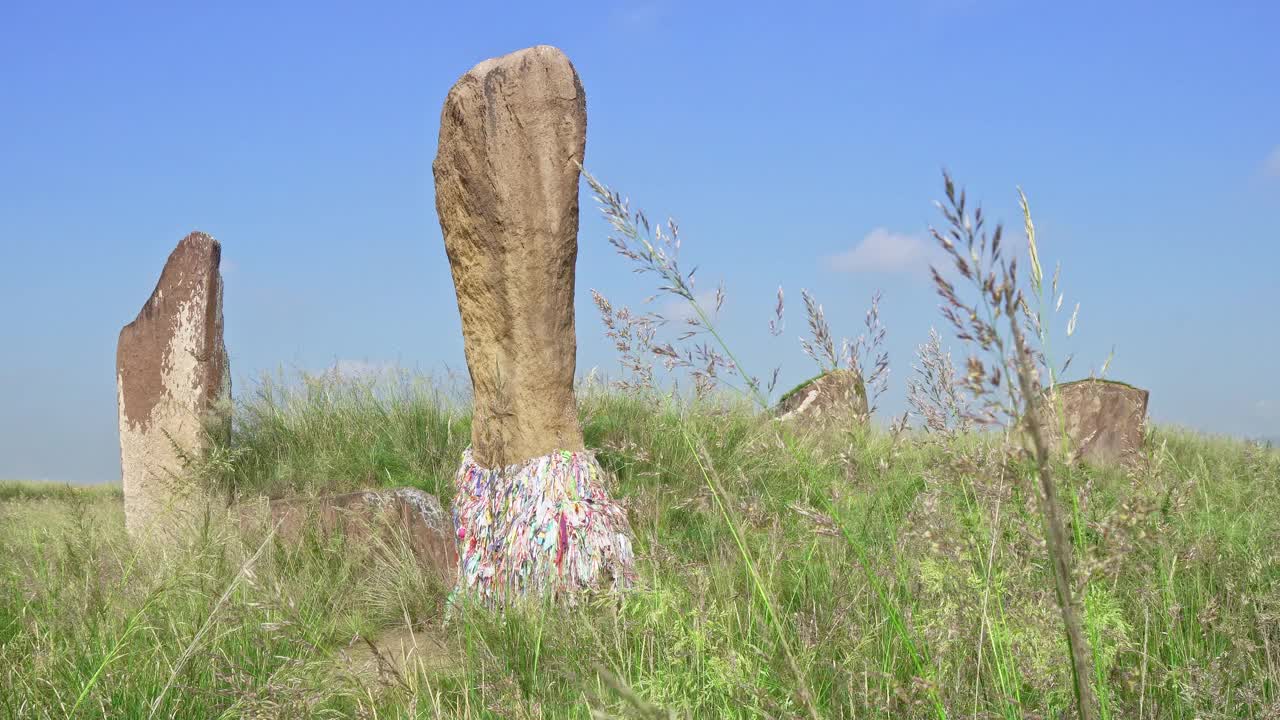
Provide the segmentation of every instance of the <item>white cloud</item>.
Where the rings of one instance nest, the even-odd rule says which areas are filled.
[[[893,232],[885,228],[875,228],[851,249],[825,259],[832,269],[845,272],[914,273],[925,273],[930,263],[938,260],[935,247],[919,236]]]
[[[628,31],[647,31],[656,29],[660,22],[667,14],[667,9],[665,3],[654,0],[640,0],[626,3],[614,10],[612,15],[615,22]]]
[[[1273,149],[1264,162],[1264,174],[1270,177],[1280,178],[1280,145]]]

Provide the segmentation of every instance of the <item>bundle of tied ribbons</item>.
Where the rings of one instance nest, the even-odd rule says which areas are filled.
[[[628,587],[635,581],[634,560],[625,510],[610,499],[602,484],[604,473],[592,453],[560,451],[533,459],[526,464],[490,469],[476,464],[470,449],[464,451],[456,482],[453,515],[459,550],[459,574],[454,596],[467,592],[487,607],[501,607],[523,597],[549,595],[572,602],[582,590],[608,588],[616,590]]]

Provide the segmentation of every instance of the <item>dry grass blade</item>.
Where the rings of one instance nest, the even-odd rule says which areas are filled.
[[[1093,658],[1083,626],[1079,597],[1072,583],[1072,546],[1063,521],[1040,408],[1044,398],[1038,372],[1045,356],[1027,342],[1019,314],[1045,342],[1044,326],[1037,314],[1030,311],[1018,283],[1016,257],[1005,261],[999,254],[1000,225],[989,238],[984,229],[980,207],[971,219],[966,210],[963,190],[957,199],[953,181],[944,171],[944,182],[949,206],[939,204],[950,226],[946,234],[931,230],[977,293],[977,300],[967,304],[935,268],[933,274],[938,294],[946,301],[942,313],[953,324],[960,338],[973,344],[977,352],[969,358],[967,383],[975,398],[984,400],[988,412],[1002,414],[1031,440],[1031,454],[1040,492],[1040,504],[1059,607],[1069,646],[1077,709],[1081,720],[1097,718],[1097,703],[1091,682],[1093,675]],[[1031,256],[1031,286],[1039,296],[1043,278],[1033,222],[1025,194],[1018,190]],[[1007,321],[1010,335],[1006,340],[999,327],[1002,316]],[[958,253],[961,242],[969,251],[967,260]],[[986,354],[989,367],[977,353]]]
[[[212,626],[220,610],[240,583],[241,579],[252,572],[252,568],[276,534],[277,526],[273,526],[252,556],[245,560],[211,610],[201,627],[173,665],[168,681],[152,701],[148,718],[153,718],[177,677],[185,667]]]
[[[390,677],[402,688],[406,690],[412,691],[412,687],[407,681],[403,675],[393,662],[385,657],[374,642],[364,635],[360,635],[360,639],[364,642],[371,652],[378,666],[380,673]]]
[[[822,306],[814,298],[808,290],[801,290],[812,339],[801,338],[802,350],[825,372],[841,367],[841,359],[836,350],[834,340]]]
[[[1025,232],[1028,239],[1031,268],[1031,280],[1033,289],[1038,295],[1042,287],[1043,277],[1039,256],[1034,225],[1026,196],[1020,187],[1016,189],[1019,196],[1020,209],[1023,211]],[[1056,286],[1057,277],[1056,272],[1054,281]]]
[[[655,720],[675,720],[678,716],[674,711],[666,710],[643,699],[628,685],[598,662],[591,665],[600,679],[635,710],[639,712],[641,716]],[[597,710],[592,709],[592,716],[598,718],[605,718],[609,716]]]
[[[1024,348],[1023,338],[1016,322],[1011,322],[1014,341],[1019,353],[1018,379],[1027,400],[1025,428],[1032,441],[1036,472],[1041,487],[1041,503],[1044,515],[1057,594],[1070,649],[1078,712],[1081,720],[1092,720],[1097,717],[1097,702],[1091,683],[1093,672],[1092,654],[1084,630],[1079,600],[1072,583],[1072,549],[1060,511],[1060,503],[1049,460],[1048,444],[1039,420],[1039,403],[1043,401],[1034,381],[1033,364]]]
[[[653,273],[659,277],[659,291],[683,299],[693,314],[686,319],[687,331],[676,341],[682,343],[704,333],[712,339],[690,347],[677,348],[670,343],[652,346],[653,353],[662,357],[668,370],[681,369],[688,371],[700,397],[708,394],[724,381],[724,375],[735,375],[740,378],[751,398],[762,408],[769,407],[759,379],[746,373],[721,335],[713,318],[725,302],[724,287],[717,289],[711,310],[698,300],[694,290],[697,267],[686,273],[680,269],[678,256],[681,245],[678,226],[674,219],[668,219],[665,232],[661,226],[651,226],[642,211],[631,212],[629,201],[607,187],[579,165],[580,171],[592,189],[603,214],[616,233],[608,239],[618,253],[632,262],[636,273]]]
[[[726,505],[724,491],[715,477],[715,472],[710,459],[703,448],[695,445],[687,430],[681,429],[686,446],[693,455],[704,479],[731,534],[750,575],[753,587],[763,603],[784,655],[797,683],[797,695],[813,720],[819,717],[807,677],[801,670],[788,640],[788,635],[777,612],[776,607],[757,570],[755,561],[745,544],[738,526]]]

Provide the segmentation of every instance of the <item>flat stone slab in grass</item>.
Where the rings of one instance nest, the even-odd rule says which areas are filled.
[[[318,497],[293,497],[270,500],[264,509],[261,502],[241,512],[242,527],[262,526],[267,518],[276,528],[276,536],[286,543],[300,543],[310,530],[324,538],[340,533],[349,543],[371,547],[395,548],[401,542],[406,542],[422,568],[436,573],[447,587],[454,582],[458,566],[456,542],[451,519],[436,497],[415,488],[385,489]]]
[[[1062,410],[1059,418],[1047,402],[1042,411],[1051,447],[1057,447],[1064,429],[1071,443],[1073,461],[1081,460],[1100,465],[1134,462],[1141,457],[1149,395],[1148,391],[1120,382],[1096,379],[1088,379],[1056,385],[1055,391]]]
[[[356,637],[338,652],[341,669],[358,680],[362,685],[390,687],[406,683],[419,671],[436,674],[460,671],[463,667],[459,660],[462,651],[447,644],[447,637],[437,629],[416,629],[400,626],[380,633],[369,639]]]
[[[838,429],[868,422],[868,400],[864,382],[856,372],[844,368],[827,372],[806,382],[784,395],[779,401],[775,409],[775,414],[780,421],[795,423],[796,427],[804,431]]]

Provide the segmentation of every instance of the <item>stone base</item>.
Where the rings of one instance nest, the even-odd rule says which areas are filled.
[[[635,581],[634,559],[626,511],[608,497],[602,483],[604,472],[591,452],[559,451],[516,465],[491,470],[476,464],[468,448],[456,477],[456,493],[453,503],[453,518],[458,540],[459,562],[458,585],[453,595],[468,594],[487,607],[502,607],[522,598],[550,596],[554,600],[572,603],[580,592],[592,589],[624,589]]]

